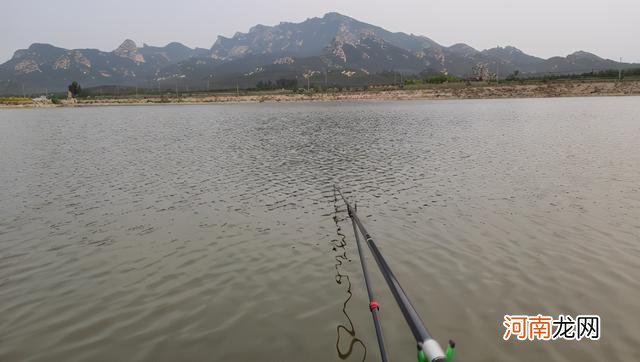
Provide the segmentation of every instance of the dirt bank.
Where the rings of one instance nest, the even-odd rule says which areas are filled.
[[[155,104],[159,103],[166,104],[188,104],[240,102],[284,102],[307,101],[340,101],[363,100],[402,100],[425,99],[481,99],[514,98],[570,97],[591,96],[611,96],[640,95],[640,81],[610,82],[564,82],[525,84],[477,85],[466,85],[459,83],[441,85],[420,89],[351,91],[347,92],[289,93],[264,93],[256,92],[238,95],[232,94],[193,94],[179,97],[171,96],[149,96],[91,99],[80,99],[76,106]],[[23,104],[18,106],[14,105],[0,105],[0,107],[28,107],[36,105]]]

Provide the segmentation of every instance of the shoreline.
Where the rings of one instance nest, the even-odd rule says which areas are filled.
[[[640,81],[613,82],[615,81],[587,82],[570,81],[528,84],[496,84],[468,85],[461,83],[454,83],[416,89],[372,90],[340,92],[298,93],[253,93],[236,95],[216,93],[202,94],[198,93],[176,98],[168,98],[156,95],[150,96],[92,99],[79,99],[77,103],[63,104],[46,104],[38,103],[16,104],[12,105],[0,104],[0,109],[21,108],[40,108],[139,105],[188,105],[226,103],[248,103],[309,102],[376,100],[384,101],[399,100],[438,100],[475,99],[505,99],[606,96],[627,96],[640,95]]]

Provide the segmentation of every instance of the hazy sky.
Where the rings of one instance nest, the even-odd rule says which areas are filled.
[[[576,50],[586,50],[611,59],[640,62],[640,0],[526,0],[401,0],[387,1],[365,0],[321,0],[315,1],[293,0],[260,1],[256,0],[126,0],[93,1],[89,0],[35,1],[4,1],[0,15],[0,63],[8,60],[16,49],[25,48],[35,42],[44,42],[67,48],[98,48],[102,50],[113,50],[126,38],[131,38],[139,44],[163,45],[172,41],[179,41],[189,46],[210,48],[218,35],[231,36],[237,31],[245,32],[255,24],[275,25],[281,21],[299,22],[311,17],[321,16],[328,11],[335,11],[391,30],[424,35],[444,45],[464,42],[480,50],[498,45],[513,45],[528,53],[546,58],[556,55],[566,55]]]

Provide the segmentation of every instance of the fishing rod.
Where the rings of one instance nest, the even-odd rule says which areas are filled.
[[[388,358],[385,346],[381,323],[379,317],[379,303],[376,301],[372,290],[367,266],[365,261],[363,249],[360,237],[357,228],[355,220],[351,218],[352,225],[354,232],[358,251],[364,278],[366,288],[369,299],[369,307],[374,324],[378,344],[380,352],[381,360],[384,362],[388,362]],[[334,187],[334,199],[336,198],[335,195],[337,188]]]
[[[369,248],[403,315],[412,332],[417,343],[419,362],[452,362],[455,354],[455,343],[450,339],[446,352],[443,351],[439,343],[431,336],[424,323],[415,309],[389,266],[379,250],[373,239],[367,231],[356,213],[357,208],[352,208],[344,195],[338,186],[334,185],[334,189],[340,194],[346,205],[349,216],[364,237]],[[357,243],[359,239],[358,234],[354,225],[354,229]],[[361,263],[364,265],[364,261],[360,252]]]

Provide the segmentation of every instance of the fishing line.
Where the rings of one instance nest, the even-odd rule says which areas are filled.
[[[355,344],[360,345],[363,349],[362,361],[365,361],[367,354],[367,348],[363,341],[357,337],[355,327],[347,311],[347,306],[352,297],[351,284],[349,276],[341,272],[341,267],[344,261],[350,261],[347,255],[346,246],[346,238],[339,223],[345,220],[339,219],[338,198],[334,189],[334,211],[333,220],[336,226],[336,233],[339,237],[330,241],[334,251],[339,252],[335,257],[335,263],[334,267],[336,271],[335,280],[337,284],[342,285],[344,278],[347,288],[347,297],[343,303],[342,312],[348,320],[348,326],[345,324],[339,324],[336,328],[337,337],[336,344],[336,348],[339,358],[344,360],[350,357],[354,350]],[[341,335],[341,331],[345,332],[351,337],[347,350],[343,352],[340,347]],[[340,248],[342,251],[338,251]]]
[[[355,236],[358,243],[363,272],[367,286],[371,301],[374,302],[369,286],[368,273],[360,246],[358,230],[364,238],[383,276],[416,340],[418,349],[418,362],[452,362],[455,354],[455,343],[450,340],[445,354],[440,345],[431,335],[397,279],[371,236],[367,231],[357,214],[357,208],[352,207],[344,195],[338,187],[334,185],[334,192],[339,194],[346,205],[348,214],[352,221]],[[381,329],[376,311],[370,303],[370,308],[376,329],[382,358],[385,359],[385,352]]]

